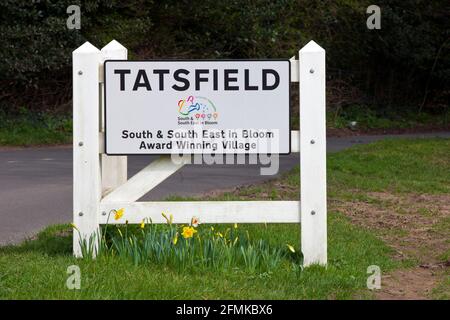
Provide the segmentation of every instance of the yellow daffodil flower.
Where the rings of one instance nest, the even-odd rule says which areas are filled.
[[[286,245],[291,252],[294,253],[295,253],[295,250],[293,246],[289,244],[286,244]]]
[[[116,211],[115,212],[115,220],[119,220],[124,214],[124,209],[122,208]]]
[[[78,231],[79,231],[79,230],[74,223],[72,223],[70,224],[72,228]]]
[[[145,220],[142,220],[141,225],[140,223],[140,228],[143,229],[145,228]]]
[[[196,232],[197,234],[197,230],[196,230],[192,227],[183,227],[183,229],[182,236],[186,239],[191,238],[193,237]]]
[[[238,224],[236,222],[234,225],[234,229],[237,229],[238,228]]]

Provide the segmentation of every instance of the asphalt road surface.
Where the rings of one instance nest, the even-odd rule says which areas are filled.
[[[49,148],[0,149],[0,245],[19,242],[35,234],[40,230],[49,225],[70,222],[72,218],[72,149],[68,147],[47,147]],[[166,180],[145,196],[142,200],[161,200],[170,195],[191,196],[215,190],[230,188],[236,186],[255,183],[273,178],[277,176],[263,176],[259,175],[260,165],[187,165]],[[334,152],[342,150],[357,144],[363,144],[387,138],[438,137],[450,138],[450,132],[439,133],[378,136],[359,136],[327,139],[327,152]],[[129,157],[129,176],[132,176],[156,157]],[[299,154],[292,154],[288,156],[281,156],[279,173],[285,172],[299,163]]]

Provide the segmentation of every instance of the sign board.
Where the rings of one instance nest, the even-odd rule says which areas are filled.
[[[106,153],[110,155],[134,154],[251,154],[272,153],[285,154],[290,153],[289,103],[290,99],[290,60],[191,60],[141,61],[107,60],[104,65],[105,111],[105,143]]]

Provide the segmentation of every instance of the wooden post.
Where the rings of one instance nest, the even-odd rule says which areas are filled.
[[[300,157],[301,217],[301,248],[304,258],[304,267],[314,264],[327,265],[327,217],[326,182],[326,134],[325,63],[325,50],[313,41],[311,41],[299,51],[300,108]]]
[[[102,195],[109,192],[120,186],[127,181],[127,156],[109,156],[105,154],[101,154]],[[113,40],[101,49],[102,63],[107,59],[122,60],[127,60],[127,49],[115,40]],[[104,135],[104,81],[101,81],[100,90],[101,104],[100,102],[101,125],[101,131]],[[103,74],[103,68],[99,71]],[[103,64],[100,66],[103,67]]]
[[[99,146],[99,67],[101,60],[100,51],[87,41],[73,52],[73,221],[77,229],[74,229],[73,242],[73,252],[76,257],[82,257],[80,241],[85,241],[86,245],[92,248],[95,256],[98,243],[98,213],[101,194],[100,169]],[[96,238],[94,243],[89,241]]]

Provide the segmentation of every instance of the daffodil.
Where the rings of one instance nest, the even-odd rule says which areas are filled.
[[[199,218],[195,217],[192,217],[191,222],[191,226],[196,227],[198,227],[199,223]]]
[[[293,246],[289,244],[286,244],[286,245],[291,252],[294,253],[296,252]]]
[[[115,211],[115,220],[119,220],[124,214],[124,209],[122,208],[120,209]]]
[[[191,238],[193,237],[196,232],[197,234],[197,229],[196,231],[193,227],[189,227],[190,226],[186,227],[183,227],[183,232],[181,233],[184,238],[186,239]]]
[[[173,245],[176,245],[178,241],[178,231],[173,239]]]
[[[169,219],[165,213],[163,212],[162,211],[162,215],[166,220],[167,224],[171,224],[170,220]]]
[[[79,231],[79,230],[74,223],[72,223],[70,224],[72,228],[78,231]]]
[[[141,225],[140,223],[140,228],[143,229],[145,228],[145,220],[142,220]]]
[[[174,215],[170,214],[169,224],[171,225],[173,222],[173,216]]]
[[[236,222],[234,225],[234,229],[237,229],[238,228],[238,224]]]

